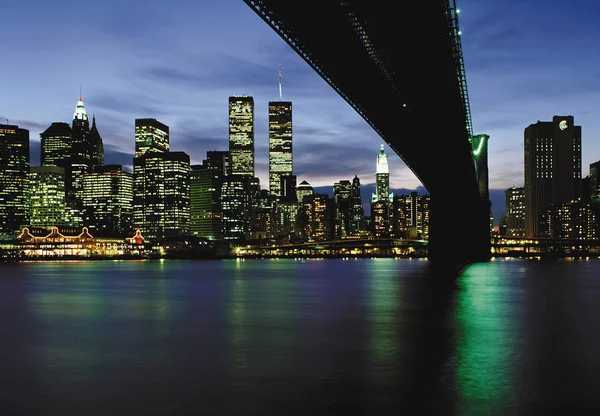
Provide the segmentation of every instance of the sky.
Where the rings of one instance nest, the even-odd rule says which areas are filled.
[[[317,187],[331,187],[334,182],[359,176],[362,184],[374,183],[376,156],[383,141],[353,109],[241,0],[104,0],[100,2],[23,0],[3,3],[0,30],[4,57],[0,66],[0,122],[8,121],[30,130],[33,166],[39,164],[39,134],[55,121],[70,122],[82,87],[83,100],[89,114],[94,114],[106,148],[106,163],[131,165],[134,148],[134,118],[152,117],[170,126],[171,149],[188,152],[193,163],[201,163],[207,151],[228,149],[228,96],[250,94],[255,100],[256,170],[264,188],[268,186],[268,101],[278,99],[278,64],[282,62],[283,99],[293,101],[294,174]],[[582,129],[583,176],[588,174],[589,164],[600,159],[600,24],[600,1],[594,0],[457,0],[473,122],[475,133],[489,133],[489,162],[492,209],[496,218],[504,212],[504,189],[523,185],[523,130],[531,123],[551,120],[553,115],[573,115]],[[386,146],[389,157],[391,188],[423,190],[412,171]]]

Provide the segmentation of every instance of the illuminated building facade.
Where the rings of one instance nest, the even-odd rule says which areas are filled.
[[[393,193],[390,193],[389,189],[389,173],[388,158],[385,152],[383,143],[381,145],[380,151],[377,156],[376,171],[376,193],[372,195],[372,202],[376,202],[380,201],[389,204],[393,201]]]
[[[506,200],[505,210],[506,224],[506,235],[509,237],[525,237],[525,192],[523,187],[513,187],[505,190]]]
[[[584,240],[593,240],[597,238],[596,229],[596,215],[591,205],[577,200],[561,204],[551,204],[540,216],[540,233],[542,237],[548,237],[565,239]]]
[[[66,226],[65,181],[65,172],[64,168],[57,166],[37,166],[30,168],[29,178],[30,200],[30,219],[29,226],[37,228],[42,228],[48,230],[56,226]]]
[[[223,181],[223,166],[211,159],[209,154],[202,165],[195,165],[191,167],[190,182],[190,226],[191,234],[197,236],[207,238],[211,240],[222,240],[222,234],[221,188]]]
[[[154,240],[189,235],[190,219],[190,158],[185,152],[171,152],[161,153],[149,151],[134,160],[134,227],[142,232],[147,239]]]
[[[169,127],[153,118],[135,119],[135,158],[139,157],[149,152],[163,153],[169,151]]]
[[[342,180],[334,184],[333,189],[333,194],[335,207],[334,222],[334,237],[338,239],[342,238],[346,238],[349,233],[350,219],[351,186],[350,180]]]
[[[328,195],[318,194],[313,193],[304,197],[300,205],[299,216],[298,223],[302,229],[302,234],[307,241],[324,241],[330,238],[330,219],[329,205],[330,201]]]
[[[306,181],[302,181],[296,188],[297,200],[300,205],[302,203],[305,196],[309,196],[314,194],[314,191],[312,186]]]
[[[581,126],[575,126],[573,116],[554,116],[551,122],[538,122],[527,127],[524,133],[525,185],[525,233],[527,237],[535,237],[540,235],[540,216],[548,209],[551,204],[562,204],[578,199],[580,195],[581,167]]]
[[[223,239],[233,241],[241,241],[245,239],[250,229],[251,197],[251,185],[250,176],[234,175],[230,175],[223,178],[221,193],[221,203],[223,227]]]
[[[44,132],[40,134],[41,141],[40,164],[42,166],[59,166],[64,168],[68,167],[71,155],[71,128],[68,123],[62,122],[53,122]]]
[[[84,217],[83,221],[95,235],[107,237],[127,236],[132,233],[133,175],[124,171],[122,165],[106,165],[93,168],[82,176],[82,202]]]
[[[80,208],[80,194],[82,189],[81,176],[93,165],[92,160],[92,147],[89,140],[90,129],[88,115],[80,95],[73,117],[72,125],[70,171],[70,178],[67,182],[67,193],[71,194],[71,198],[68,197],[68,201],[75,204],[77,208]]]
[[[355,236],[359,236],[361,232],[365,231],[364,216],[364,209],[361,197],[360,190],[360,180],[356,175],[353,179],[351,187],[350,214],[350,220],[349,229],[350,235]]]
[[[423,239],[428,239],[429,233],[430,195],[418,195],[417,192],[412,192],[408,195],[398,195],[393,198],[392,211],[392,232],[395,238]]]
[[[389,237],[390,232],[389,215],[390,204],[384,200],[379,201],[375,201],[371,203],[371,222],[373,231],[373,235],[377,238],[382,238]]]
[[[235,175],[254,176],[255,172],[255,156],[254,133],[254,102],[253,97],[247,96],[233,96],[229,98],[229,148],[231,168],[231,173]]]
[[[29,220],[28,185],[28,177],[30,161],[29,146],[29,131],[14,125],[0,125],[0,238],[13,238],[19,230],[28,224]]]
[[[282,196],[281,183],[282,176],[291,175],[293,170],[292,135],[292,103],[289,101],[271,101],[269,105],[269,190],[271,194],[278,197]]]

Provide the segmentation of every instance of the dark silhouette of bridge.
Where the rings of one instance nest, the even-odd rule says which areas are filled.
[[[395,2],[387,0],[243,0],[270,26],[357,111],[401,158],[428,190],[431,196],[429,258],[436,261],[460,264],[488,260],[490,256],[490,206],[487,185],[487,157],[478,161],[477,155],[487,155],[487,140],[481,148],[473,135],[458,23],[458,12],[454,0],[423,0],[408,2]]]

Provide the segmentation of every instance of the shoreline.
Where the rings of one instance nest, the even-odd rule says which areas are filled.
[[[242,260],[291,259],[295,260],[318,259],[381,259],[385,258],[394,259],[409,259],[428,260],[426,256],[394,255],[311,255],[289,256],[262,256],[258,255],[250,256],[236,256],[201,256],[197,257],[191,256],[95,256],[88,257],[84,256],[36,257],[10,257],[0,258],[0,263],[51,262],[92,261],[150,261],[173,260],[199,261],[216,260]],[[498,259],[548,260],[561,259],[574,259],[581,260],[596,259],[600,258],[599,253],[579,253],[575,254],[567,253],[563,254],[551,253],[533,253],[526,255],[515,255],[515,253],[508,254],[495,254],[490,257],[490,261]]]

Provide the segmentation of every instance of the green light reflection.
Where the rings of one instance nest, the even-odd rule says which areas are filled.
[[[511,317],[512,309],[509,289],[506,285],[506,277],[500,274],[497,265],[486,263],[470,266],[464,270],[458,282],[460,289],[457,296],[456,312],[455,316],[457,340],[456,347],[456,382],[458,397],[457,404],[457,415],[484,415],[497,413],[498,409],[508,407],[516,400],[515,371],[515,331],[511,324],[515,319]]]

